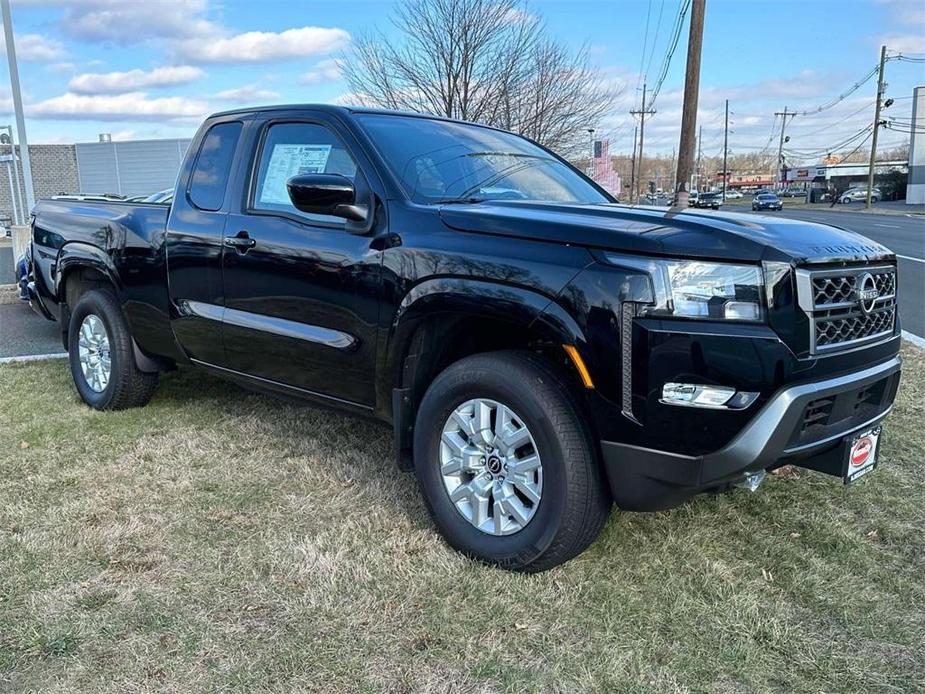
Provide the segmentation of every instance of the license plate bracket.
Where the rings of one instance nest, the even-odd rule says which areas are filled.
[[[843,481],[847,485],[867,475],[877,467],[879,452],[879,442],[882,431],[882,426],[877,426],[863,432],[846,438],[844,443],[843,468]]]

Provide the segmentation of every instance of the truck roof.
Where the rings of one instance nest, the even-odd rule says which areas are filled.
[[[330,113],[339,115],[358,114],[373,114],[409,117],[459,123],[496,130],[502,130],[489,125],[431,114],[371,107],[310,103],[298,103],[296,104],[282,104],[247,107],[216,112],[208,116],[207,119],[238,114],[261,113],[277,111],[289,111],[302,109]]]

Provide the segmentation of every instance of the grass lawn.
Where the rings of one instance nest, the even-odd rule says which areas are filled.
[[[539,576],[517,575],[478,565],[449,550],[435,533],[411,477],[392,468],[389,431],[337,414],[283,404],[189,370],[166,375],[148,408],[119,413],[96,413],[78,402],[64,361],[0,366],[0,692],[175,691],[535,691],[908,692],[925,688],[925,352],[909,347],[898,405],[886,425],[880,469],[854,486],[811,472],[771,478],[757,491],[705,496],[672,511],[655,514],[614,513],[601,538],[577,560]]]

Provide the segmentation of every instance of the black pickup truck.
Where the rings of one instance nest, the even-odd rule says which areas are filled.
[[[513,569],[537,571],[559,564],[587,548],[604,524],[613,502],[628,510],[662,510],[702,491],[757,485],[766,471],[790,463],[854,480],[875,467],[881,423],[892,407],[900,375],[895,256],[880,244],[831,226],[758,216],[624,206],[561,158],[526,139],[496,129],[444,119],[330,106],[284,106],[220,113],[207,119],[189,148],[171,205],[43,200],[34,209],[30,295],[35,310],[60,323],[78,393],[89,406],[109,410],[146,404],[162,371],[191,364],[254,387],[373,418],[393,427],[396,465],[414,470],[435,523],[452,546],[482,560]]]

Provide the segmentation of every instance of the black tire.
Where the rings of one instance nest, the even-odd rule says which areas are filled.
[[[93,408],[100,410],[117,410],[146,405],[152,397],[158,381],[158,374],[145,372],[138,369],[135,360],[132,340],[127,323],[116,298],[111,291],[104,289],[95,289],[82,294],[71,314],[68,335],[69,360],[73,379],[77,390],[82,400]],[[84,376],[80,363],[78,345],[81,326],[85,318],[92,313],[102,321],[108,339],[111,364],[109,381],[101,391],[94,390]]]
[[[512,351],[481,354],[465,358],[451,365],[437,377],[427,390],[417,414],[414,437],[414,461],[416,474],[424,499],[438,529],[452,547],[474,558],[506,569],[533,572],[547,570],[581,553],[599,534],[609,515],[611,500],[589,428],[579,413],[579,406],[563,375],[545,360],[533,354]],[[443,427],[455,408],[473,398],[491,399],[514,410],[533,435],[542,462],[543,492],[532,518],[521,530],[509,535],[493,535],[479,530],[460,513],[450,499],[441,474],[439,452]]]

